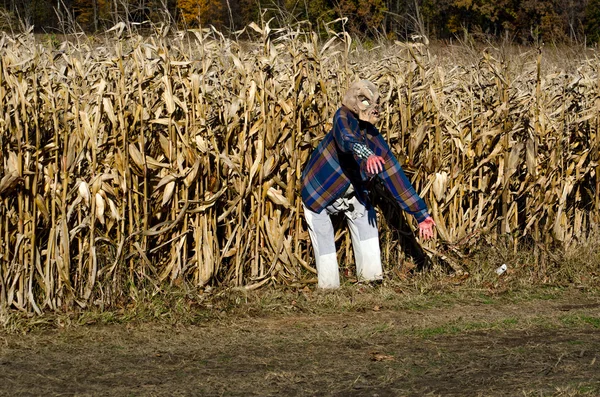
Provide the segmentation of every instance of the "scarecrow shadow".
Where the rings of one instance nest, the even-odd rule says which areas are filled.
[[[380,210],[382,216],[385,220],[393,239],[398,241],[403,253],[414,261],[416,267],[413,271],[421,272],[431,269],[433,264],[430,258],[425,252],[411,228],[407,220],[404,212],[386,189],[379,184],[375,184],[374,193],[371,197],[373,205]]]

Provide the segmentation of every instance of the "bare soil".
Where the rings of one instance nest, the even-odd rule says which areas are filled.
[[[253,317],[237,315],[190,325],[141,324],[135,323],[58,328],[21,334],[0,334],[0,396],[46,395],[109,396],[477,396],[600,396],[600,297],[580,292],[571,292],[552,299],[532,299],[521,302],[464,303],[417,309],[390,309],[378,305],[368,310],[325,315],[289,313]]]

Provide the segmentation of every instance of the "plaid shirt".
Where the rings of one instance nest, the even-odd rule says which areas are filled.
[[[324,138],[313,152],[302,174],[302,198],[305,205],[313,211],[319,213],[334,201],[344,195],[352,183],[359,200],[364,204],[368,205],[368,184],[374,176],[366,171],[366,159],[373,154],[383,157],[385,162],[383,171],[377,175],[398,202],[403,210],[415,216],[419,224],[429,216],[426,204],[421,197],[417,194],[385,140],[371,123],[360,122],[348,108],[342,106],[336,113],[333,120],[333,128]]]

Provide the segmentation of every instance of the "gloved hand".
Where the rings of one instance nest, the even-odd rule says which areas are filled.
[[[382,171],[385,162],[383,158],[383,157],[372,154],[367,158],[366,167],[367,171],[371,174],[375,175]]]
[[[424,240],[428,240],[433,237],[433,228],[436,224],[432,217],[428,216],[425,220],[420,223],[419,224],[419,236]]]

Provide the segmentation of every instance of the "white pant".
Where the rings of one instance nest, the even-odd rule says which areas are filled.
[[[383,276],[376,216],[374,208],[368,210],[354,197],[339,199],[320,213],[316,213],[304,206],[304,212],[316,259],[318,282],[318,288],[338,288],[340,284],[338,264],[337,260],[333,225],[329,214],[343,212],[350,230],[353,249],[356,263],[358,279],[363,281],[380,280]]]

